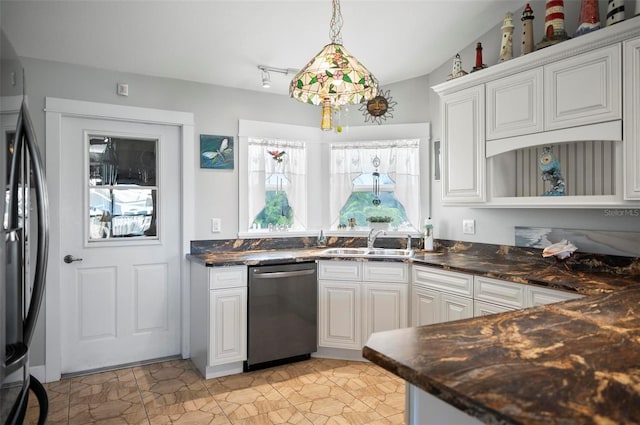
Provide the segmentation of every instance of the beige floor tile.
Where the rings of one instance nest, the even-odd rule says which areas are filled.
[[[291,407],[291,405],[277,390],[270,385],[266,384],[224,393],[217,393],[213,396],[229,419],[233,421],[243,420],[251,417],[267,413],[271,411]]]
[[[151,425],[176,424],[199,424],[220,425],[231,424],[217,402],[210,396],[186,402],[152,408],[147,408],[149,418]]]
[[[357,425],[366,424],[378,420],[384,419],[383,416],[376,412],[360,401],[354,399],[348,403],[332,398],[325,398],[295,406],[314,424],[342,424]]]
[[[405,382],[371,363],[316,358],[308,360],[253,372],[206,380],[200,376],[189,361],[178,360],[67,379],[45,385],[49,398],[48,425],[100,424],[105,425],[117,424],[154,425],[174,424],[183,425],[260,425],[283,424],[306,425],[395,425],[404,424]],[[25,424],[31,425],[37,422],[37,400],[32,396]]]
[[[97,424],[116,423],[127,424],[148,424],[146,412],[140,398],[140,396],[137,392],[115,400],[111,400],[94,402],[75,402],[72,399],[69,410],[69,424],[74,425]]]

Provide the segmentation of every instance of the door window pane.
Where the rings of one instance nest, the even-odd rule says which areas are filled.
[[[157,195],[156,176],[157,140],[148,140],[117,138],[105,136],[90,136],[89,141],[89,240],[94,241],[115,238],[157,238]]]

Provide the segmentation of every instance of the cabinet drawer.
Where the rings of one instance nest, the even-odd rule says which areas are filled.
[[[318,265],[318,278],[323,279],[347,281],[362,281],[362,263],[354,261],[320,261]]]
[[[408,283],[408,265],[403,263],[373,262],[368,262],[363,264],[363,280],[371,282]]]
[[[240,287],[247,287],[247,266],[232,266],[230,267],[212,267],[209,271],[209,289],[218,289]]]
[[[473,275],[419,266],[413,266],[413,282],[423,285],[427,287],[447,292],[471,297],[473,292]]]
[[[494,304],[476,300],[474,303],[474,317],[476,317],[505,312],[513,310],[513,308],[501,305]]]
[[[474,276],[474,299],[516,308],[523,308],[525,305],[525,286],[516,283],[505,281],[479,276]]]
[[[534,286],[529,286],[527,289],[527,306],[531,307],[536,306],[574,299],[582,298],[583,296],[577,293]]]

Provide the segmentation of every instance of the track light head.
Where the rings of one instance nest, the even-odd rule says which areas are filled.
[[[268,71],[264,69],[262,69],[262,87],[265,88],[270,88],[271,86],[271,84],[270,75]]]

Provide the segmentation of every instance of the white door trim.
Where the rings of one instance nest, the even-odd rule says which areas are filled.
[[[180,127],[182,157],[181,162],[181,249],[180,274],[181,278],[182,358],[189,358],[189,265],[186,256],[190,250],[190,242],[194,234],[195,195],[194,190],[195,177],[194,156],[194,124],[193,113],[81,101],[47,97],[45,97],[45,135],[46,167],[50,208],[49,255],[45,304],[46,308],[45,339],[45,382],[59,381],[61,374],[61,342],[60,325],[61,321],[60,300],[60,282],[56,281],[59,275],[62,262],[60,230],[60,210],[61,189],[60,175],[61,135],[63,117],[69,116],[116,120],[131,122],[171,125]]]

